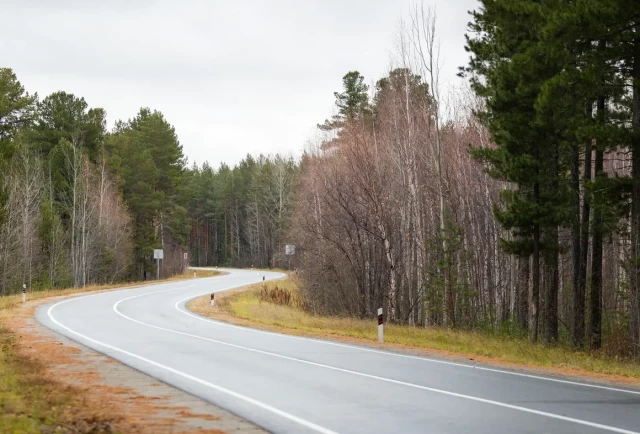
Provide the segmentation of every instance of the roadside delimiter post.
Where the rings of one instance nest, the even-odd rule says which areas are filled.
[[[25,303],[26,301],[26,285],[27,284],[23,283],[22,290],[22,303]]]
[[[378,341],[380,342],[384,342],[383,333],[383,309],[379,307],[378,312]]]
[[[214,293],[212,293],[211,296],[210,300],[210,304],[213,308],[214,304]]]

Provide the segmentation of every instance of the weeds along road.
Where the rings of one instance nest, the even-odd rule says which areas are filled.
[[[55,331],[176,387],[233,412],[275,433],[470,433],[640,433],[640,392],[604,386],[529,375],[508,371],[379,351],[369,348],[283,335],[234,326],[202,318],[186,310],[185,303],[195,297],[259,282],[284,277],[280,273],[229,269],[229,274],[216,277],[166,283],[72,298],[42,306],[37,313],[37,320]]]

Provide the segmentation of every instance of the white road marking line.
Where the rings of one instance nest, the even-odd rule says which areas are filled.
[[[257,349],[242,346],[166,328],[150,324],[134,319],[123,314],[117,308],[122,302],[141,297],[148,294],[143,294],[119,300],[113,306],[113,310],[119,315],[135,323],[156,329],[218,344],[251,352],[257,353],[305,364],[354,375],[432,392],[460,398],[497,406],[509,409],[551,418],[613,432],[624,434],[640,434],[639,432],[624,429],[578,419],[505,403],[501,402],[448,391],[378,376],[351,370],[318,363]]]
[[[53,309],[61,304],[84,297],[80,297],[59,302],[49,307],[47,314],[51,321],[63,329],[79,337],[95,344],[121,353],[172,373],[202,385],[234,397],[273,413],[277,415],[297,423],[310,429],[323,434],[337,434],[337,433],[308,421],[283,411],[270,405],[260,401],[206,381],[191,375],[154,361],[130,352],[86,336],[75,331],[65,326],[56,320],[51,313]],[[169,290],[167,290],[157,292],[164,292]]]
[[[249,327],[238,326],[220,321],[213,320],[190,312],[179,307],[179,304],[187,302],[193,299],[208,294],[204,293],[194,296],[190,296],[176,303],[174,307],[182,313],[199,320],[225,327],[233,328],[253,332],[266,334],[293,339],[305,340],[343,348],[379,354],[392,357],[398,357],[453,366],[517,376],[572,385],[632,394],[640,395],[640,391],[636,391],[632,390],[600,385],[573,381],[516,372],[480,366],[435,359],[426,357],[414,356],[373,349],[359,346],[338,343],[324,340],[291,335],[283,333],[272,332],[256,329]]]

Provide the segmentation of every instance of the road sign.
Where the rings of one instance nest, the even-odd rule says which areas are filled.
[[[295,255],[295,245],[286,245],[285,248],[285,254],[291,256],[291,255]]]
[[[183,255],[183,259],[186,260],[188,259],[188,254],[186,251]]]
[[[163,259],[163,249],[154,249],[154,259]]]

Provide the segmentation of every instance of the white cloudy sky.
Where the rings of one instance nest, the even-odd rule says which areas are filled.
[[[399,21],[407,18],[415,0],[230,0],[225,1],[125,0],[92,1],[88,0],[0,0],[3,19],[0,28],[0,67],[12,67],[27,90],[42,97],[54,91],[63,90],[84,97],[91,107],[106,108],[110,128],[115,120],[132,118],[143,105],[159,110],[174,125],[189,161],[235,164],[247,154],[284,152],[298,155],[317,124],[332,114],[333,92],[340,89],[342,75],[351,70],[359,70],[370,84],[388,72]],[[468,10],[478,8],[477,0],[425,0],[424,6],[436,6],[443,63],[442,77],[455,83],[457,67],[466,63],[467,55],[463,49]]]

